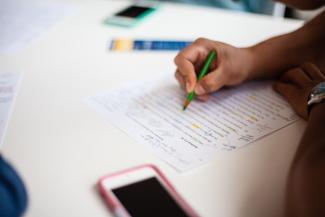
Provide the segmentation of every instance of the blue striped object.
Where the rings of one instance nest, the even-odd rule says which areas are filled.
[[[184,48],[192,43],[192,41],[181,41],[161,40],[140,40],[120,39],[115,39],[111,41],[109,48],[110,50],[119,51],[130,51],[134,50],[139,51],[143,50],[160,51],[178,51]]]
[[[180,50],[191,44],[193,42],[185,41],[147,41],[135,40],[133,44],[133,49],[136,50],[173,50],[171,51],[177,50],[175,51]]]

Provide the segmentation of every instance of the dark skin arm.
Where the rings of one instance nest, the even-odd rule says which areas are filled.
[[[325,30],[324,26],[325,18],[325,10],[322,13],[299,29],[293,32],[272,38],[258,44],[250,48],[253,54],[253,59],[249,75],[249,78],[257,78],[266,76],[271,77],[277,74],[308,61],[315,63],[320,69],[325,70],[325,45],[324,41],[325,37]]]
[[[311,108],[310,114],[307,113],[307,98],[313,86],[325,80],[325,77],[315,65],[309,64],[304,64],[303,66],[292,69],[286,72],[274,86],[275,90],[282,94],[289,102],[300,116],[306,120],[308,120],[308,124],[298,148],[291,166],[287,184],[286,205],[286,217],[318,217],[325,216],[325,103],[317,104]]]
[[[308,61],[315,63],[321,70],[325,71],[325,42],[324,44],[325,32],[324,24],[325,18],[325,10],[322,13],[299,29],[290,33],[271,38],[256,45],[251,47],[239,48],[220,42],[202,38],[197,40],[191,45],[180,52],[175,58],[176,69],[175,76],[182,87],[188,92],[195,90],[196,94],[203,99],[207,99],[209,93],[215,92],[224,86],[230,86],[237,85],[247,80],[259,78],[274,77],[278,76],[284,71]],[[207,75],[198,83],[196,79],[196,73],[204,61],[210,50],[216,50],[218,54],[218,58],[212,65],[211,72]]]

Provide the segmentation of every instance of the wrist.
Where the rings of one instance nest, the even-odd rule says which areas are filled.
[[[244,81],[249,80],[255,79],[256,77],[254,72],[257,70],[255,70],[256,66],[256,61],[257,61],[255,53],[253,47],[246,47],[244,48],[239,48],[242,50],[244,63],[243,62],[242,71],[241,69],[244,80],[243,78]]]
[[[325,118],[325,102],[321,102],[321,103],[316,104],[311,107],[310,114],[310,118],[314,118],[315,117],[319,118],[323,117],[324,120]]]
[[[275,78],[288,69],[300,64],[302,59],[301,55],[291,55],[294,53],[301,53],[300,48],[301,44],[299,42],[296,38],[296,34],[293,32],[268,39],[252,46],[246,48],[250,54],[250,64],[251,64],[248,75],[249,75],[248,79],[271,78]],[[293,40],[297,43],[292,43]]]
[[[248,61],[249,65],[247,71],[247,80],[251,80],[269,77],[268,72],[273,66],[277,64],[278,63],[273,62],[271,65],[269,64],[273,61],[271,59],[267,60],[269,55],[267,52],[271,52],[272,53],[271,49],[267,46],[268,42],[263,42],[246,48],[247,50]],[[270,51],[265,51],[268,50]]]

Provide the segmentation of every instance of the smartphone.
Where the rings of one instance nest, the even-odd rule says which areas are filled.
[[[102,177],[97,184],[98,189],[108,206],[115,216],[120,217],[199,217],[194,211],[177,192],[164,175],[163,175],[158,168],[153,165],[142,165],[137,167],[129,169]]]
[[[104,21],[105,24],[116,25],[126,27],[130,27],[134,26],[144,19],[146,17],[156,11],[158,7],[158,3],[136,3],[134,4],[129,6],[114,14],[114,15],[107,18]]]

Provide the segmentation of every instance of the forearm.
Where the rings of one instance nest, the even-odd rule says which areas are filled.
[[[325,11],[324,11],[311,21],[299,29],[291,33],[271,38],[247,49],[251,52],[250,67],[248,75],[248,79],[252,79],[264,77],[274,77],[286,70],[301,64],[302,63],[308,61],[315,63],[320,69],[324,71],[325,65],[324,66],[325,58],[325,45],[324,41],[325,37],[325,30],[324,25],[325,15]]]
[[[293,216],[299,217],[312,216],[325,216],[325,208],[324,204],[325,198],[325,134],[325,103],[323,103],[315,106],[312,110],[306,131],[303,136],[292,164],[288,180],[287,191],[287,205],[286,209],[288,217]]]
[[[299,9],[305,10],[309,10],[318,8],[322,6],[325,2],[325,0],[307,0],[309,1],[303,0],[275,0],[281,2],[288,6]]]

